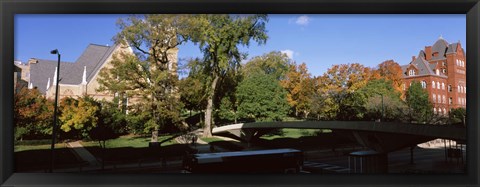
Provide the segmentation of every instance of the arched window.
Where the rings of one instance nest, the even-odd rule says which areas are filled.
[[[437,82],[437,88],[440,89],[440,82]]]
[[[426,81],[421,81],[422,88],[424,88],[424,90],[427,86],[427,85]]]
[[[442,89],[445,90],[445,85],[446,84],[442,83]]]
[[[436,103],[436,94],[433,94],[433,103]]]
[[[435,83],[435,81],[432,81],[432,88],[436,88]]]

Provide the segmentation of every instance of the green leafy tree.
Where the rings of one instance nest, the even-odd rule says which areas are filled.
[[[424,123],[429,123],[433,116],[432,105],[432,104],[429,99],[429,95],[427,91],[426,90],[422,88],[421,84],[417,81],[413,81],[407,91],[406,96],[406,102],[409,110],[408,111],[409,117],[411,122]]]
[[[225,77],[226,73],[239,67],[241,61],[247,57],[245,53],[240,52],[238,45],[249,46],[251,40],[255,41],[261,44],[266,42],[267,36],[265,26],[267,19],[267,15],[227,15],[211,14],[209,15],[201,15],[197,20],[200,25],[199,35],[194,41],[198,43],[203,55],[202,63],[208,76],[207,103],[205,111],[205,124],[203,133],[204,137],[211,137],[212,121],[213,123],[212,113],[214,109],[214,100],[217,93],[221,77]]]
[[[115,54],[111,63],[113,68],[101,70],[99,82],[101,84],[99,91],[108,91],[111,93],[118,94],[122,99],[131,98],[137,106],[132,106],[132,115],[138,115],[131,119],[144,127],[144,132],[152,132],[151,142],[158,142],[158,133],[161,128],[168,128],[174,126],[181,127],[180,116],[181,103],[178,91],[178,81],[176,55],[177,47],[182,44],[190,40],[192,36],[199,32],[194,30],[196,28],[194,16],[184,15],[166,14],[156,15],[145,15],[133,16],[123,19],[119,19],[117,26],[122,30],[115,36],[115,41],[123,45],[132,47],[135,55],[127,53],[121,53]]]
[[[274,76],[278,80],[284,80],[289,68],[293,63],[291,59],[285,54],[278,51],[274,51],[255,57],[245,64],[242,70],[244,76],[248,76],[252,74],[262,73]]]
[[[16,140],[45,138],[52,133],[53,111],[54,105],[52,101],[46,99],[36,88],[32,89],[28,89],[27,87],[21,87],[18,92],[15,92],[14,97],[14,112],[15,138]]]
[[[93,98],[88,96],[85,96],[78,99],[75,99],[70,97],[66,97],[61,100],[60,107],[61,115],[59,116],[60,124],[60,128],[62,131],[67,133],[73,130],[76,130],[80,132],[80,138],[87,138],[89,131],[96,127],[98,123],[98,119],[100,110],[100,103],[96,102]]]
[[[382,79],[376,79],[368,82],[366,86],[360,89],[359,92],[363,94],[367,99],[367,101],[364,106],[366,111],[365,119],[370,120],[375,120],[382,119],[382,117],[384,121],[393,121],[400,120],[404,118],[404,111],[406,111],[406,105],[401,99],[401,93],[396,90],[393,86],[390,80]]]
[[[449,123],[452,124],[459,124],[465,126],[466,122],[466,109],[464,108],[453,108],[449,113]]]
[[[286,98],[286,92],[273,75],[257,74],[245,78],[239,85],[238,87],[236,96],[239,102],[238,111],[239,115],[244,118],[257,121],[281,121],[286,116],[289,107]]]

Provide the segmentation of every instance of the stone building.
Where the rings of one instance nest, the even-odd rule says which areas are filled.
[[[403,90],[406,91],[413,81],[417,81],[421,83],[422,87],[426,89],[433,104],[433,110],[435,114],[440,114],[447,115],[450,109],[462,107],[465,108],[466,104],[466,55],[460,42],[453,43],[449,43],[441,37],[431,46],[427,46],[416,56],[412,56],[412,61],[408,64],[401,67],[404,73],[404,79]]]
[[[113,99],[113,95],[107,92],[98,92],[97,89],[100,86],[97,80],[100,70],[111,65],[109,63],[112,59],[112,55],[116,53],[133,53],[132,49],[128,46],[123,46],[119,45],[109,46],[90,44],[75,62],[60,62],[59,93],[59,99],[66,97],[80,97],[84,95],[89,95],[96,99],[100,100],[104,99],[109,100]],[[28,87],[30,88],[37,87],[38,90],[48,98],[53,99],[55,96],[56,78],[57,60],[50,60],[31,58],[28,62],[29,73],[25,73],[26,78],[28,75]]]

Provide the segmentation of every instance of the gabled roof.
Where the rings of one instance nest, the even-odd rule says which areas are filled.
[[[81,84],[84,70],[84,67],[86,67],[87,77],[87,83],[91,80],[97,71],[99,71],[107,59],[113,52],[117,46],[107,46],[92,44],[90,44],[85,50],[79,58],[74,63],[68,62],[61,62],[60,67],[60,84],[69,84],[76,85]],[[38,59],[38,63],[30,64],[31,83],[38,88],[41,93],[45,94],[48,80],[50,77],[50,86],[52,86],[54,81],[53,79],[55,71],[57,65],[57,61],[51,60]]]

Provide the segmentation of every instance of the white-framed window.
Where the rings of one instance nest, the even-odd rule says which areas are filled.
[[[456,59],[456,65],[459,66],[459,61],[460,60]]]
[[[453,100],[451,96],[449,99],[449,104],[452,104],[453,102]]]
[[[460,93],[460,85],[456,86],[458,87],[457,92]]]
[[[445,85],[446,84],[442,83],[442,89],[445,90]]]
[[[435,81],[432,81],[432,88],[436,88],[435,83]]]
[[[415,75],[415,70],[411,69],[411,71],[410,69],[408,75],[411,76]]]
[[[463,86],[460,86],[460,93],[464,93]]]
[[[437,114],[437,110],[438,109],[434,108],[434,114]]]
[[[436,75],[440,75],[440,70],[438,69],[435,70],[436,74]]]
[[[445,95],[442,95],[442,100],[444,104],[446,103],[446,99]]]
[[[433,98],[432,96],[433,100],[433,103],[436,103],[436,94],[433,94]]]
[[[437,82],[437,89],[440,89],[440,82]]]
[[[452,86],[450,85],[447,86],[449,92],[452,92]]]
[[[445,116],[447,113],[446,108],[443,108],[443,112]]]
[[[421,81],[422,88],[426,89],[427,85],[426,81],[422,80],[424,81]]]
[[[442,71],[445,75],[447,71],[446,70],[446,69],[442,69]]]

